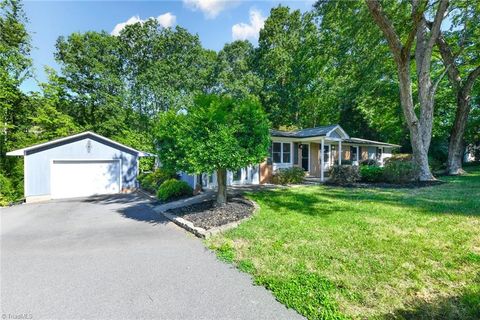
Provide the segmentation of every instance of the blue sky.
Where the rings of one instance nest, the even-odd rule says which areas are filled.
[[[161,24],[168,25],[179,25],[186,28],[191,32],[199,35],[204,47],[218,51],[227,43],[237,39],[250,39],[254,44],[263,21],[268,15],[271,8],[280,4],[304,11],[309,10],[314,2],[313,0],[280,1],[276,0],[253,1],[193,0],[179,0],[175,1],[24,1],[24,7],[29,21],[27,26],[32,38],[33,51],[31,56],[34,62],[35,80],[27,80],[21,88],[25,91],[38,90],[37,81],[46,81],[44,66],[59,68],[54,59],[53,55],[57,38],[62,35],[66,36],[74,32],[84,32],[90,30],[99,31],[104,30],[110,33],[121,28],[123,23],[147,19],[151,17],[158,18]]]

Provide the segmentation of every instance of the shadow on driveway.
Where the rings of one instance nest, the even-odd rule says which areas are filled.
[[[140,195],[135,193],[129,194],[101,195],[92,196],[84,199],[82,202],[93,203],[91,204],[120,205],[120,208],[114,210],[126,218],[153,224],[165,224],[170,221],[161,214],[157,213],[152,209],[152,205],[155,205],[155,202],[151,201]]]

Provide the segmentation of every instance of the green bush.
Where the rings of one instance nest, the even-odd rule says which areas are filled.
[[[363,166],[379,166],[379,162],[378,164],[377,160],[373,159],[364,159],[366,160],[362,160],[360,164]]]
[[[382,167],[376,166],[366,165],[362,165],[360,168],[360,172],[361,180],[365,182],[379,182],[383,181],[383,173],[384,169]]]
[[[305,176],[305,172],[302,168],[296,167],[293,167],[289,168],[277,169],[274,173],[272,177],[272,183],[277,184],[285,185],[288,184],[295,184],[303,182],[304,176]]]
[[[391,183],[405,183],[410,182],[414,180],[416,175],[415,165],[410,161],[390,161],[384,165],[383,172],[384,180]]]
[[[12,183],[9,179],[0,173],[0,206],[6,206],[8,205],[15,200],[16,200],[15,193]]]
[[[141,188],[152,193],[156,192],[162,183],[168,180],[177,178],[177,175],[175,171],[162,168],[158,168],[153,172],[147,173],[140,175],[138,179],[140,184]]]
[[[338,166],[340,165],[336,165],[331,168],[329,174],[330,178],[329,183],[337,184],[341,185],[354,183],[360,180],[360,174],[358,166],[344,165]]]
[[[159,188],[157,194],[158,199],[162,201],[168,201],[176,199],[183,197],[190,196],[193,194],[193,189],[184,181],[173,179],[169,179],[162,183]]]

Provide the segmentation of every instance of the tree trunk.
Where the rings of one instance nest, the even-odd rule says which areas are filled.
[[[457,93],[457,107],[455,119],[451,132],[449,145],[448,152],[447,169],[447,173],[451,175],[457,175],[465,173],[462,167],[462,160],[464,147],[463,144],[463,137],[465,130],[469,113],[470,112],[469,97],[465,97],[462,90]]]
[[[409,61],[405,61],[398,64],[398,71],[400,90],[400,95],[402,110],[403,110],[410,133],[410,140],[412,148],[413,161],[417,169],[417,179],[421,181],[427,181],[435,179],[431,173],[428,163],[428,149],[425,149],[423,135],[418,118],[414,111],[412,91]]]
[[[217,187],[218,189],[216,202],[217,206],[222,206],[226,204],[227,202],[227,173],[226,169],[218,169],[217,172]]]

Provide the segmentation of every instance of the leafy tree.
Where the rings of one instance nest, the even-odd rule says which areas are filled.
[[[440,0],[433,14],[434,18],[429,33],[425,16],[428,3],[417,0],[412,2],[410,22],[396,29],[395,24],[389,19],[388,15],[378,0],[367,0],[366,3],[374,21],[382,31],[387,42],[396,64],[400,87],[400,100],[407,124],[409,128],[414,161],[419,169],[418,178],[423,181],[434,179],[428,164],[428,151],[431,143],[434,106],[434,95],[440,80],[432,81],[431,71],[433,47],[439,35],[440,29],[448,4],[448,0]],[[411,60],[412,49],[415,43],[414,52],[418,91],[419,116],[416,115],[412,91]],[[396,22],[405,22],[404,16]],[[401,9],[400,15],[405,12]]]
[[[449,30],[441,32],[436,41],[442,59],[445,66],[447,75],[455,96],[457,105],[454,122],[453,122],[450,134],[448,153],[447,170],[448,174],[459,174],[463,173],[462,165],[464,150],[464,135],[467,125],[467,121],[470,111],[471,95],[475,80],[480,76],[480,3],[473,1],[455,1],[450,9],[451,13],[451,24]],[[433,26],[429,21],[428,26]]]
[[[226,94],[236,99],[241,99],[253,96],[258,96],[260,92],[262,84],[261,80],[255,72],[254,67],[255,50],[252,44],[248,41],[235,41],[232,43],[226,44],[222,50],[218,53],[212,77],[213,79],[213,92],[220,94]]]
[[[22,4],[15,0],[0,0],[0,7],[0,177],[3,173],[2,184],[2,190],[6,185],[13,186],[14,192],[2,193],[3,201],[10,201],[20,196],[23,188],[21,169],[23,163],[17,159],[4,157],[7,151],[25,143],[29,124],[28,116],[29,112],[28,97],[20,91],[20,85],[30,76],[31,62],[29,56],[31,48],[29,36],[25,26],[27,20],[24,13]]]
[[[323,66],[319,74],[322,85],[319,91],[321,111],[338,109],[340,125],[344,128],[353,136],[408,145],[408,130],[402,116],[401,107],[398,98],[398,81],[396,75],[396,70],[388,49],[384,46],[382,33],[376,27],[363,3],[354,1],[318,1],[315,5],[315,14],[319,22],[321,53]]]
[[[211,95],[197,97],[194,104],[179,111],[170,110],[160,116],[156,132],[160,160],[163,165],[192,174],[206,173],[211,174],[216,172],[218,184],[217,205],[223,205],[227,202],[226,185],[226,176],[227,170],[234,170],[263,161],[267,154],[269,143],[269,123],[261,105],[254,99],[235,100],[231,98]]]
[[[324,107],[322,94],[323,84],[322,80],[319,76],[323,67],[323,62],[319,42],[319,31],[314,22],[314,16],[310,13],[301,14],[299,10],[290,12],[288,7],[280,6],[272,9],[264,27],[260,32],[256,63],[256,69],[263,82],[261,98],[262,103],[265,107],[274,126],[292,126],[304,127],[313,126],[324,123],[333,123],[332,119],[338,119],[338,109],[330,110]]]

